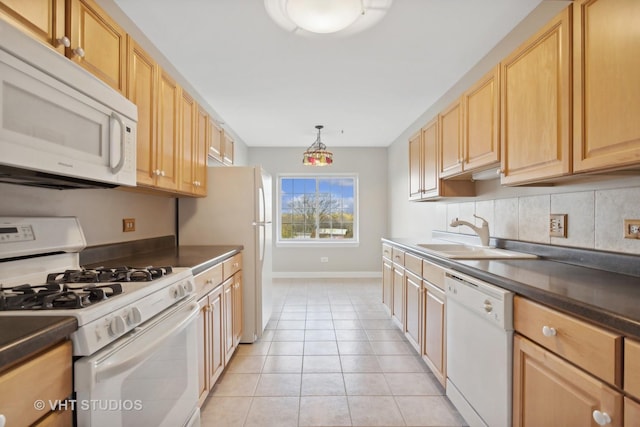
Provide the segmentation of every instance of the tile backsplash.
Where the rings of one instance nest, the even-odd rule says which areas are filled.
[[[473,218],[473,214],[483,217],[489,222],[491,236],[494,237],[548,244],[636,254],[640,254],[640,239],[623,239],[623,219],[640,219],[640,187],[581,191],[549,194],[524,195],[513,197],[446,204],[446,231],[468,234],[473,234],[472,230],[465,226],[454,228],[448,225],[456,217],[480,225],[481,221]],[[549,214],[567,214],[567,238],[549,237]]]

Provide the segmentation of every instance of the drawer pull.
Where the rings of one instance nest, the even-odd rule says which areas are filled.
[[[606,412],[602,412],[598,410],[594,410],[593,413],[593,418],[595,422],[599,425],[603,426],[611,424],[612,421],[610,416]]]
[[[557,332],[555,328],[544,325],[542,329],[542,332],[544,336],[549,337],[556,336]]]

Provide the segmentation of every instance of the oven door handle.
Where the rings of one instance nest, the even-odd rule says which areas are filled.
[[[161,328],[152,328],[155,329],[160,329],[161,333],[156,336],[144,337],[152,341],[141,349],[136,345],[129,345],[120,352],[121,354],[112,355],[109,362],[97,365],[95,373],[95,381],[98,382],[112,378],[133,368],[151,356],[163,343],[167,339],[185,328],[199,315],[200,311],[199,305],[196,302],[188,304],[188,311],[177,319],[173,325],[167,329]]]

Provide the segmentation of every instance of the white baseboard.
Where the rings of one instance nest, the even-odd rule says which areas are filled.
[[[352,271],[346,272],[341,272],[337,271],[333,272],[328,271],[316,272],[272,272],[272,278],[382,278],[382,271],[360,271],[356,272]]]

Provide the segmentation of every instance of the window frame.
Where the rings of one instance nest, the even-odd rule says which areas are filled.
[[[277,175],[276,184],[276,230],[276,234],[275,243],[277,247],[355,247],[360,246],[359,235],[359,177],[357,173],[281,173]],[[354,197],[353,208],[354,208],[353,233],[354,237],[348,240],[340,239],[321,239],[317,238],[308,240],[282,239],[282,180],[287,178],[314,179],[327,179],[346,178],[353,179],[354,183],[353,189],[354,193]]]

